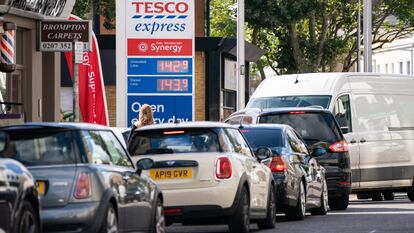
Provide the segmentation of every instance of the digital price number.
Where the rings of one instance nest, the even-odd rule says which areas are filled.
[[[158,79],[157,82],[157,91],[174,91],[178,92],[183,91],[188,91],[188,79]]]
[[[189,69],[189,64],[188,60],[157,60],[157,73],[188,73]]]

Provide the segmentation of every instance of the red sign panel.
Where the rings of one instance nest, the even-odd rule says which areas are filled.
[[[171,57],[172,56],[192,56],[192,39],[128,39],[128,56],[167,56]]]

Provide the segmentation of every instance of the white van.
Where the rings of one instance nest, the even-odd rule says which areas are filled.
[[[403,191],[407,193],[410,200],[414,202],[414,190],[413,186],[414,170],[414,76],[409,76],[386,74],[356,73],[318,73],[314,74],[307,74],[276,76],[270,77],[264,80],[253,94],[246,108],[257,108],[261,109],[287,107],[321,106],[332,111],[341,127],[349,146],[349,152],[351,157],[352,179],[352,191],[358,193],[360,198],[371,196],[374,200],[382,200],[382,193],[387,200],[393,200],[393,191]]]

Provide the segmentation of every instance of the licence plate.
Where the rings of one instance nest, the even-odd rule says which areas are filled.
[[[45,193],[45,182],[41,181],[37,181],[36,184],[38,192],[40,195],[44,195]]]
[[[192,169],[190,168],[187,168],[183,169],[154,169],[150,170],[150,177],[155,180],[177,179],[187,179],[192,178]]]

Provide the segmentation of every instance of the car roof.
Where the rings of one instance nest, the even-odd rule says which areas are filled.
[[[232,114],[229,118],[234,117],[240,115],[246,115],[261,116],[275,114],[280,113],[295,112],[299,112],[303,111],[309,113],[332,113],[327,109],[325,109],[319,106],[312,106],[310,107],[293,107],[279,108],[259,109],[255,108],[249,109],[245,109]]]
[[[239,128],[242,129],[281,129],[283,130],[287,128],[292,128],[288,125],[282,124],[251,124],[247,125],[243,125]]]
[[[173,123],[171,123],[150,125],[146,126],[136,129],[136,131],[157,130],[173,129],[192,128],[233,128],[237,129],[237,127],[225,123],[217,122],[197,121],[194,122]]]
[[[111,130],[109,129],[111,128],[96,124],[84,123],[76,123],[72,122],[70,123],[42,122],[33,122],[31,123],[27,123],[18,125],[14,125],[2,127],[0,127],[0,130],[23,130],[27,129],[46,128],[52,128],[66,130]]]

